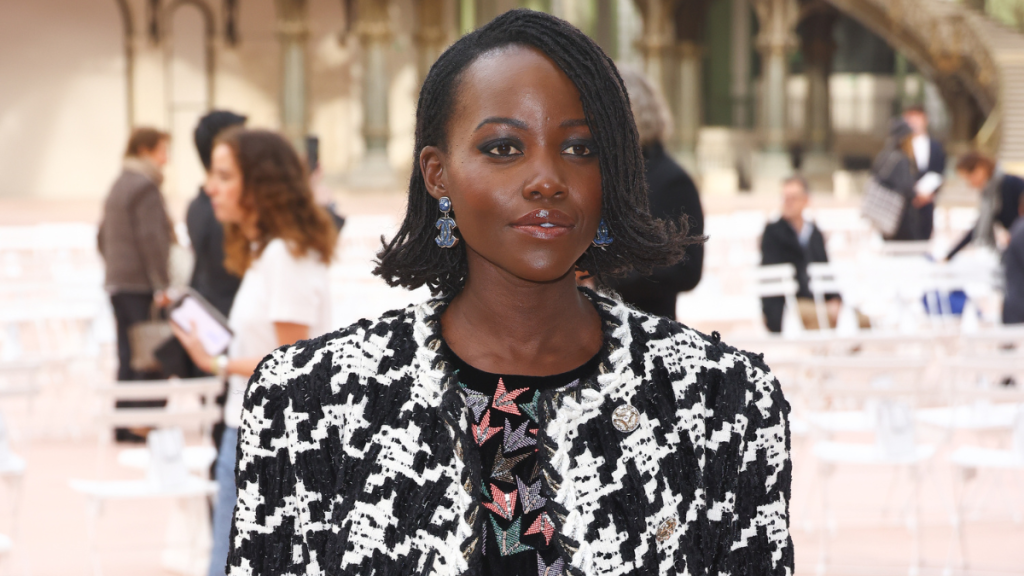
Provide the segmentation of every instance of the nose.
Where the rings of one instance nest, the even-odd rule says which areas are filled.
[[[532,169],[532,174],[525,183],[523,189],[523,196],[529,200],[554,199],[561,198],[567,195],[567,186],[559,165],[560,152],[554,152],[555,158],[551,158],[552,154],[539,154],[535,155],[530,165]]]

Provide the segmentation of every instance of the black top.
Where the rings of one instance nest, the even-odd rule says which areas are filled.
[[[789,263],[795,266],[799,286],[797,296],[803,298],[813,297],[809,287],[808,264],[814,262],[829,262],[823,236],[817,226],[810,222],[805,223],[813,228],[806,245],[801,244],[798,233],[787,220],[781,218],[777,221],[769,224],[765,228],[761,241],[762,265]],[[784,297],[761,298],[766,325],[771,332],[781,332],[781,328],[784,305]]]
[[[693,181],[683,168],[671,159],[659,142],[644,149],[650,215],[658,219],[678,220],[684,215],[688,218],[690,236],[702,236],[704,232],[704,221],[699,193]],[[657,268],[651,276],[643,277],[632,273],[623,278],[608,280],[609,287],[617,291],[624,301],[646,312],[674,319],[677,294],[695,289],[702,276],[703,244],[688,246],[685,260],[673,266]]]
[[[1024,191],[1024,179],[1016,176],[1006,174],[999,186],[1000,202],[994,221],[1000,223],[1005,229],[1010,230],[1019,214],[1020,199]],[[961,250],[974,240],[975,225],[949,253],[946,259],[951,259]]]
[[[929,172],[934,172],[940,175],[945,176],[947,161],[947,156],[942,144],[934,138],[930,138],[930,146],[929,161],[925,170],[918,172],[918,181]],[[935,201],[931,201],[920,208],[916,208],[917,230],[916,240],[930,240],[933,230]],[[936,190],[933,198],[937,198],[942,186]]]
[[[1013,324],[1024,323],[1024,217],[1020,217],[1011,227],[1011,237],[1009,245],[1003,255],[1003,262],[1005,270],[1005,286],[1003,310],[1003,324]]]
[[[564,563],[551,543],[554,527],[545,507],[537,455],[538,407],[542,391],[573,385],[596,372],[599,364],[599,355],[570,372],[551,376],[498,375],[479,370],[467,364],[445,346],[444,350],[464,391],[473,422],[470,435],[479,445],[481,470],[481,501],[486,515],[483,521],[483,576],[558,576],[564,573]]]
[[[195,256],[194,268],[190,286],[211,303],[223,315],[228,316],[242,279],[224,269],[224,233],[222,224],[216,220],[210,199],[204,189],[200,188],[198,195],[189,205],[186,217],[186,224]]]

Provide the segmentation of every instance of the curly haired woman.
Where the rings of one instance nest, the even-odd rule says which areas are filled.
[[[404,224],[381,252],[377,273],[393,285],[431,287],[436,299],[276,351],[256,370],[245,396],[229,574],[477,575],[792,574],[793,554],[788,529],[789,463],[787,405],[763,361],[665,318],[645,314],[576,285],[576,270],[601,276],[675,263],[693,241],[682,224],[652,220],[647,211],[643,159],[625,90],[611,60],[579,30],[551,16],[517,9],[459,40],[438,59],[425,80],[418,106],[414,165]]]

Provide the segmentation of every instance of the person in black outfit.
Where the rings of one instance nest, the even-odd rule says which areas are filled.
[[[959,175],[969,186],[980,192],[979,218],[976,224],[947,255],[947,260],[951,259],[960,251],[973,242],[976,246],[995,247],[995,224],[999,223],[1006,231],[1010,230],[1018,215],[1018,209],[1024,189],[1024,179],[1002,172],[993,160],[977,152],[971,152],[962,157],[958,162],[956,168]]]
[[[186,218],[187,227],[195,255],[195,265],[190,285],[226,317],[229,313],[242,279],[224,269],[224,233],[222,225],[215,218],[211,202],[203,187],[200,187],[198,194],[189,205]],[[230,127],[245,125],[246,117],[227,111],[213,111],[201,118],[194,134],[197,151],[206,171],[210,170],[213,141],[219,133]]]
[[[930,191],[921,180],[928,174],[934,174],[940,177],[944,177],[947,161],[947,155],[941,143],[930,136],[928,114],[922,106],[914,106],[904,110],[903,119],[914,132],[911,140],[914,158],[918,171],[918,177],[915,186],[916,195],[912,201],[912,205],[917,213],[917,240],[929,240],[933,232],[935,200],[942,186]]]
[[[918,214],[912,203],[917,195],[915,189],[919,177],[917,166],[913,159],[912,144],[913,131],[907,123],[897,118],[892,124],[889,136],[882,151],[876,157],[871,170],[872,175],[880,184],[902,196],[905,200],[899,225],[892,237],[884,237],[888,241],[914,241],[918,235]]]
[[[649,210],[653,217],[664,220],[688,219],[691,235],[703,236],[704,219],[699,193],[692,179],[665,151],[663,143],[667,127],[671,124],[666,107],[658,99],[655,91],[641,73],[624,68],[621,73],[627,89],[633,114],[636,121],[645,162],[645,172],[648,189]],[[643,276],[633,273],[621,278],[606,280],[607,285],[618,293],[626,303],[648,313],[674,319],[678,293],[693,290],[702,278],[703,244],[691,244],[686,250],[687,258],[672,266],[656,268],[651,275]]]
[[[1018,217],[1011,227],[1009,244],[1003,254],[1002,260],[1005,274],[1005,284],[1002,317],[1003,324],[1024,324],[1024,196],[1018,206]]]
[[[804,219],[803,212],[810,201],[806,182],[802,178],[794,177],[783,182],[783,208],[781,218],[767,225],[761,240],[762,265],[789,263],[795,265],[798,284],[797,298],[801,303],[801,308],[813,306],[807,269],[810,262],[828,262],[823,235],[814,223]],[[782,321],[785,304],[784,297],[761,298],[765,322],[769,331],[777,333],[782,331]],[[838,314],[839,297],[830,294],[827,298],[830,320],[833,324]],[[815,315],[804,312],[799,315],[806,318],[803,323],[807,325],[812,318],[816,321]]]

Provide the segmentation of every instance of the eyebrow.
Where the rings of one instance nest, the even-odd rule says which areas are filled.
[[[488,124],[502,124],[525,130],[529,129],[526,123],[520,120],[504,117],[489,117],[485,119],[474,129],[477,130]]]
[[[573,119],[564,121],[559,126],[563,128],[572,127],[588,127],[588,122],[584,119]]]

